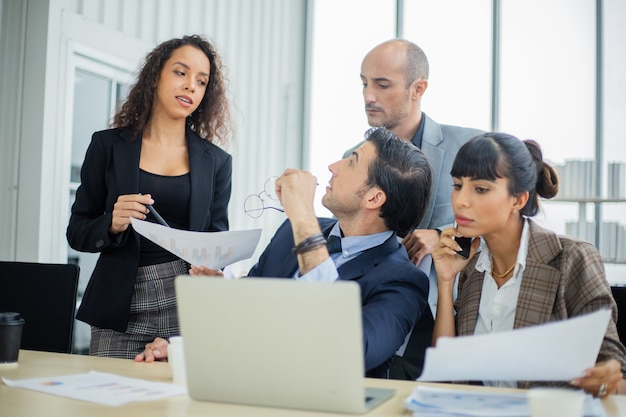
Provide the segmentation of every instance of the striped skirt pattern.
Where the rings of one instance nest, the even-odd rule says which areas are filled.
[[[170,336],[180,335],[180,330],[177,313],[177,305],[175,295],[174,282],[175,276],[188,274],[189,264],[181,260],[171,262],[139,267],[134,288],[130,309],[129,323],[125,332],[119,332],[109,329],[104,329],[92,326],[89,354],[93,356],[99,356],[132,359],[144,350],[146,344],[152,342],[157,336],[169,340]]]

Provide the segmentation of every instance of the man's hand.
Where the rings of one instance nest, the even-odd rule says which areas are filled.
[[[309,172],[295,169],[286,169],[283,173],[276,181],[276,193],[279,199],[287,217],[294,223],[303,220],[307,221],[316,219],[314,211],[314,200],[317,183],[317,178]],[[314,224],[318,223],[315,220]]]
[[[437,230],[429,229],[416,229],[411,233],[406,235],[402,242],[407,250],[409,258],[415,265],[419,264],[424,256],[432,253],[439,240],[439,233]]]
[[[191,275],[195,275],[200,276],[198,275],[210,276],[223,277],[224,275],[223,271],[216,269],[212,269],[205,266],[191,266],[189,273]]]
[[[294,242],[297,245],[307,238],[322,233],[314,210],[314,198],[318,179],[309,172],[295,169],[288,169],[276,180],[276,192],[292,226]],[[326,260],[329,256],[326,246],[322,245],[315,249],[298,255],[298,263],[301,275],[305,274]]]
[[[156,337],[153,342],[146,344],[144,351],[135,357],[135,362],[144,362],[151,363],[155,361],[166,361],[168,356],[168,341],[162,338]]]

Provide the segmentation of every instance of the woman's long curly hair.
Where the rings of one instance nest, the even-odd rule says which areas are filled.
[[[162,70],[166,62],[171,56],[174,50],[186,45],[190,45],[204,52],[210,62],[210,74],[204,97],[198,107],[187,119],[188,126],[201,137],[225,147],[231,142],[233,134],[229,103],[227,96],[227,82],[221,60],[214,47],[206,40],[197,34],[169,40],[162,43],[149,53],[135,83],[132,87],[128,97],[114,117],[112,127],[126,127],[131,131],[133,139],[142,134],[150,119],[157,84]]]

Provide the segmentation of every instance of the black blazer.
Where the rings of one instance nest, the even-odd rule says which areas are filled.
[[[127,129],[117,128],[94,133],[81,170],[81,184],[77,190],[66,235],[70,246],[76,250],[86,252],[99,252],[100,256],[87,287],[77,314],[78,319],[99,327],[124,332],[127,326],[131,299],[139,262],[139,235],[129,227],[125,232],[112,236],[108,231],[111,224],[113,207],[119,195],[138,193],[139,165],[142,137],[133,140]],[[189,157],[191,187],[190,206],[190,231],[219,231],[228,230],[227,209],[231,191],[232,157],[213,143],[201,138],[189,128],[186,133]]]

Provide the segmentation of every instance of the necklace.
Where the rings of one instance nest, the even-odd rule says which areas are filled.
[[[508,269],[504,272],[505,273],[500,274],[496,272],[495,273],[494,264],[492,260],[492,267],[491,272],[492,276],[496,278],[501,279],[505,277],[510,273],[512,272],[516,264],[516,262]]]

